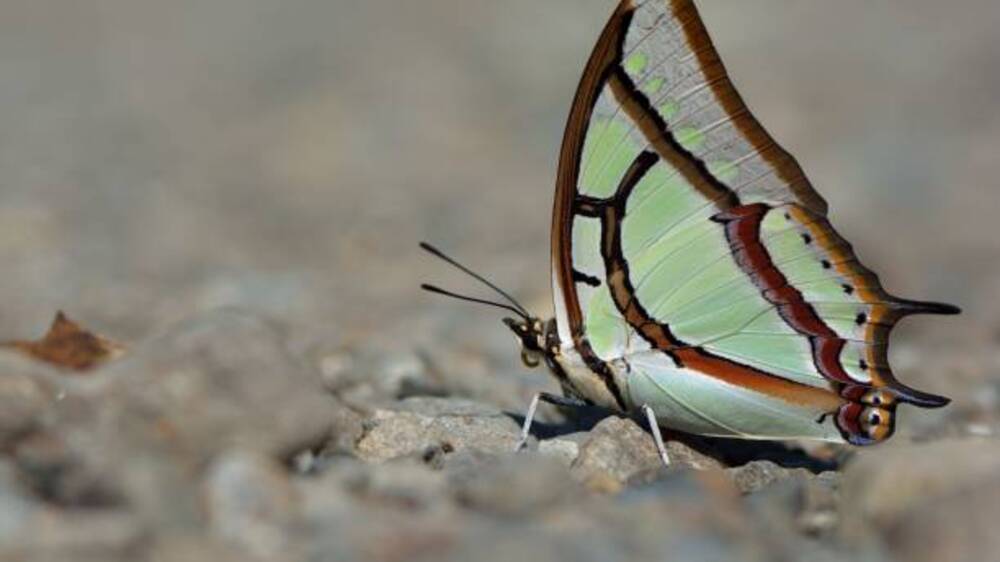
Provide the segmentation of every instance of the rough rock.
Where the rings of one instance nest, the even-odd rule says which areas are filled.
[[[1000,515],[1000,441],[969,438],[922,444],[897,444],[862,453],[846,470],[840,511],[846,540],[875,540],[879,536],[901,560],[987,560],[995,557],[1000,550],[1000,536],[996,532],[995,522]]]
[[[616,560],[636,559],[641,560],[764,560],[768,550],[752,531],[738,493],[720,471],[670,470],[652,482],[628,487],[619,496],[595,498],[576,509],[560,511],[556,527],[575,529],[578,536],[598,540],[586,541],[595,552]]]
[[[387,478],[395,484],[374,483],[370,471],[380,471],[396,462],[380,464],[350,463],[348,467],[331,466],[331,470],[316,478],[304,479],[295,482],[302,498],[303,530],[302,541],[308,560],[355,560],[402,561],[419,559],[423,556],[435,557],[447,552],[466,530],[471,521],[454,510],[438,508],[430,510],[420,503],[399,500],[428,492],[410,488],[424,477],[401,476],[396,470],[422,472],[430,469],[410,464],[388,470],[397,473]]]
[[[1,461],[0,466],[0,511],[0,545],[11,545],[23,535],[28,525],[29,520],[39,511],[39,506],[22,487],[18,482],[15,468],[9,461]]]
[[[353,350],[336,349],[327,351],[323,350],[311,352],[313,356],[318,356],[317,360],[325,387],[351,404],[372,404],[402,399],[412,396],[440,396],[445,394],[441,381],[424,356],[413,351],[399,350],[389,353],[371,349]]]
[[[483,354],[444,348],[421,354],[425,361],[429,374],[449,395],[466,397],[473,400],[493,404],[507,411],[523,415],[533,395],[540,391],[551,390],[549,376],[537,371],[533,376],[526,376],[521,364],[517,363],[512,371],[509,367],[488,360]],[[538,409],[536,420],[542,422],[562,420],[562,416],[556,408],[544,405]],[[517,352],[512,347],[499,350],[505,357]]]
[[[671,466],[689,468],[695,470],[713,470],[722,468],[723,464],[717,460],[696,450],[689,446],[681,442],[677,441],[667,440],[666,446]]]
[[[558,460],[568,467],[576,460],[580,452],[580,446],[587,438],[587,433],[583,432],[579,432],[539,441],[538,446],[538,453],[542,455],[551,457]]]
[[[451,451],[473,448],[496,453],[512,453],[519,438],[520,429],[515,421],[498,409],[462,399],[426,398],[411,398],[400,402],[392,409],[378,409],[366,423],[366,431],[357,444],[358,455],[363,459],[375,462],[426,451],[438,446]]]
[[[184,450],[200,455],[210,454],[228,446],[241,446],[281,456],[320,442],[329,432],[337,405],[321,388],[316,374],[288,352],[279,329],[268,321],[251,313],[234,309],[208,313],[181,323],[136,349],[124,359],[110,366],[107,372],[115,387],[110,393],[120,402],[114,405],[119,415],[154,423]]]
[[[593,490],[614,492],[620,490],[625,483],[642,475],[654,474],[661,470],[663,466],[651,434],[641,427],[632,419],[610,416],[599,423],[591,430],[579,448],[579,453],[571,467],[573,476]],[[689,468],[700,470],[717,468],[721,466],[717,461],[701,454],[681,443],[674,441],[667,441],[667,451],[671,461],[671,469]]]
[[[1000,475],[942,498],[932,504],[901,514],[893,524],[883,529],[891,549],[899,560],[926,562],[945,560],[960,562],[977,562],[997,559],[1000,552],[1000,535],[997,531],[997,522],[1000,518]]]
[[[448,480],[443,472],[430,466],[421,459],[405,457],[373,465],[349,458],[338,459],[324,476],[327,481],[336,483],[354,499],[384,505],[394,505],[406,510],[426,510],[438,507],[448,499]]]
[[[164,537],[158,537],[147,547],[148,559],[152,562],[205,562],[238,560],[252,562],[266,562],[248,557],[246,552],[235,546],[201,535],[172,535]],[[284,558],[289,561],[294,559]],[[135,560],[130,557],[129,561]]]
[[[34,498],[18,481],[16,468],[10,462],[0,461],[0,560],[50,561],[69,560],[93,561],[114,560],[127,560],[140,544],[146,530],[128,511],[113,509],[92,509],[58,510]]]
[[[357,444],[364,434],[364,419],[362,415],[348,407],[337,407],[332,412],[332,422],[329,439],[319,450],[325,455],[353,455],[356,451]]]
[[[745,484],[741,492],[747,495],[747,502],[753,511],[777,527],[797,529],[802,536],[832,540],[839,525],[839,516],[838,509],[840,474],[831,472],[816,475],[798,470],[782,473],[775,471],[769,472],[780,477],[766,477],[755,481],[764,485],[747,493]],[[738,481],[733,481],[737,488],[741,485]]]
[[[15,441],[28,435],[43,425],[43,416],[57,399],[58,391],[50,381],[46,381],[42,373],[46,373],[50,380],[57,376],[54,370],[13,352],[2,349],[0,353],[0,448],[10,447]]]
[[[295,549],[294,532],[300,516],[297,492],[290,480],[287,470],[269,457],[254,452],[236,450],[219,455],[208,469],[202,483],[202,495],[210,534],[224,542],[239,548],[250,556],[262,559],[294,558],[290,555]]]
[[[137,347],[125,358],[96,373],[85,384],[69,387],[47,430],[52,442],[39,448],[37,441],[18,455],[36,462],[23,465],[38,485],[54,488],[53,495],[70,503],[94,495],[116,498],[112,503],[126,503],[162,526],[197,527],[203,512],[195,491],[201,470],[221,451],[236,447],[283,459],[303,449],[320,445],[328,439],[340,406],[322,391],[317,376],[288,353],[279,330],[265,320],[246,312],[224,309],[188,320]]]
[[[562,462],[536,453],[524,452],[514,456],[490,456],[475,450],[457,455],[480,455],[478,462],[451,462],[448,467],[449,477],[455,496],[461,505],[480,511],[508,516],[538,515],[549,509],[562,504],[584,492],[578,485],[566,477],[566,468]]]
[[[625,418],[609,417],[601,422],[591,430],[587,438],[580,446],[579,454],[571,467],[574,477],[583,482],[590,488],[616,492],[632,477],[641,472],[658,470],[662,464],[651,437],[633,421]]]
[[[770,461],[755,461],[739,467],[725,470],[733,480],[737,488],[742,493],[747,494],[761,490],[774,483],[790,479],[805,480],[811,479],[814,475],[804,468],[788,469]]]

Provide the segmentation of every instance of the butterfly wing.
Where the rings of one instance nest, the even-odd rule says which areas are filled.
[[[916,313],[956,313],[955,307],[904,300],[889,295],[825,218],[827,207],[792,156],[780,147],[751,114],[730,81],[692,0],[623,0],[611,17],[588,63],[572,107],[561,152],[552,230],[553,285],[560,339],[574,348],[595,372],[607,371],[609,362],[623,360],[629,366],[625,392],[633,404],[650,403],[667,424],[699,433],[748,437],[811,437],[864,443],[885,439],[892,433],[896,403],[907,402],[927,407],[944,405],[948,400],[905,387],[892,376],[887,357],[889,331],[901,317]]]

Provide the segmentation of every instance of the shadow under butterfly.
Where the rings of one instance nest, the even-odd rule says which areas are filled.
[[[506,300],[502,303],[460,295],[424,284],[425,289],[456,298],[505,308],[517,317],[503,319],[520,343],[523,362],[531,368],[544,363],[562,387],[562,395],[540,393],[533,398],[525,416],[519,449],[526,444],[539,401],[567,407],[598,406],[614,412],[644,415],[664,463],[669,463],[659,426],[703,436],[763,440],[813,439],[864,446],[886,440],[894,433],[896,407],[903,402],[928,409],[945,406],[950,400],[902,385],[892,374],[888,360],[889,334],[899,319],[912,314],[958,314],[958,307],[891,296],[826,219],[827,206],[796,162],[753,117],[732,84],[692,0],[622,0],[603,31],[585,69],[571,109],[561,149],[551,233],[552,283],[556,317],[545,321],[532,315],[505,292],[426,243],[422,247],[488,285]]]

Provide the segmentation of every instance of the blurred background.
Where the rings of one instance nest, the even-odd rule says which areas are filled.
[[[308,339],[335,346],[374,345],[409,349],[466,348],[514,365],[518,358],[495,312],[439,300],[416,289],[423,280],[467,291],[473,284],[417,250],[418,240],[433,241],[514,292],[536,311],[548,313],[548,230],[557,154],[567,111],[585,60],[614,3],[610,0],[264,1],[0,0],[0,340],[41,334],[57,308],[127,344],[202,309],[233,304],[265,311]],[[1000,125],[1000,4],[992,0],[877,2],[858,0],[704,0],[699,6],[732,75],[756,115],[800,162],[830,204],[833,221],[892,292],[908,297],[955,302],[967,311],[961,318],[912,320],[899,331],[894,352],[903,380],[949,395],[979,388],[1000,368],[1000,237],[997,232]]]

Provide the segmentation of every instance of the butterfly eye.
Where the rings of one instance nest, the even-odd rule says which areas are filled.
[[[523,353],[524,345],[524,340],[517,333],[513,333],[515,334],[512,334],[513,339],[517,347],[522,350],[522,354]]]

